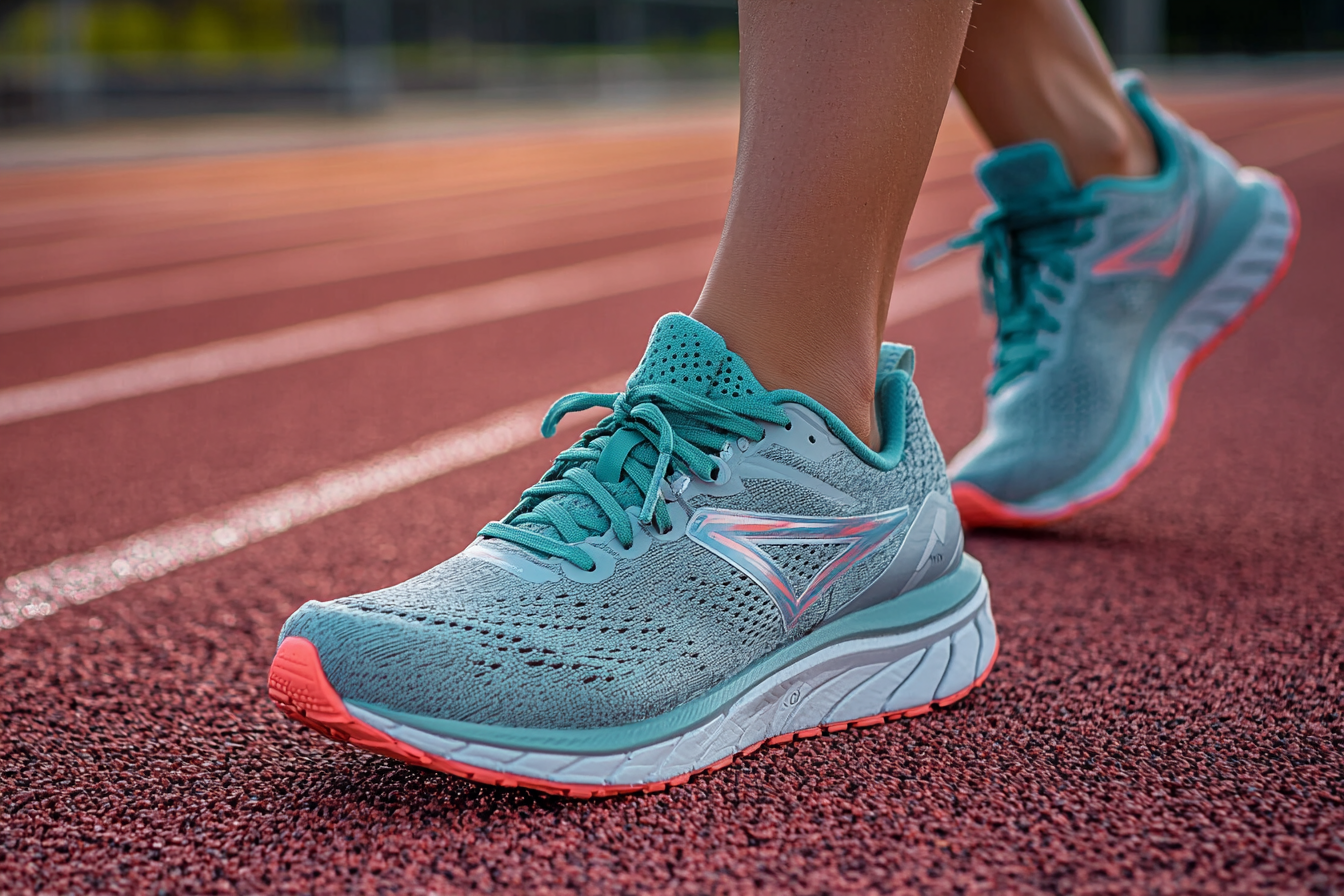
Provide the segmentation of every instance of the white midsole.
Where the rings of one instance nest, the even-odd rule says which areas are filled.
[[[515,750],[449,738],[405,726],[354,704],[344,704],[353,717],[396,739],[435,756],[484,769],[560,783],[599,786],[641,785],[668,780],[706,767],[770,737],[920,707],[968,689],[988,669],[998,642],[984,576],[972,598],[955,612],[922,627],[903,633],[843,641],[803,657],[755,685],[712,719],[677,736],[633,750],[601,755]]]
[[[1115,489],[1144,458],[1167,426],[1172,400],[1172,385],[1192,356],[1221,333],[1247,306],[1269,286],[1283,259],[1293,235],[1294,223],[1288,200],[1276,178],[1258,169],[1244,167],[1237,176],[1244,183],[1259,181],[1270,189],[1263,210],[1241,246],[1183,307],[1160,334],[1140,388],[1140,415],[1126,442],[1111,462],[1084,482],[1070,485],[1066,496],[1053,492],[1013,506],[1014,511],[1025,516],[1038,515],[1047,516]]]

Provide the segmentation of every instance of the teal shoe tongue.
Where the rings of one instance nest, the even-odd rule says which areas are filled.
[[[700,322],[681,313],[670,313],[660,319],[653,330],[643,359],[628,380],[627,389],[657,384],[671,385],[696,394],[711,398],[721,398],[759,395],[766,392],[743,359],[728,349],[721,336]]]
[[[729,350],[722,337],[705,325],[683,314],[671,312],[656,323],[643,358],[627,382],[627,390],[656,385],[671,386],[711,399],[760,395],[766,392],[743,359]],[[628,480],[622,481],[620,469],[630,452],[652,468],[658,450],[641,438],[629,439],[632,429],[607,439],[599,460],[591,466],[591,472],[601,481],[609,483],[615,496],[628,506],[638,507],[643,497]],[[575,494],[561,494],[546,498],[545,503],[557,505],[576,515],[581,515],[595,506],[591,497]],[[527,521],[516,525],[522,529],[560,539],[559,533],[548,523]],[[504,546],[504,550],[524,550],[513,546]]]
[[[1019,208],[1074,194],[1076,190],[1062,158],[1053,144],[1043,141],[1035,141],[1002,149],[978,164],[976,170],[977,176],[989,196],[1002,208]]]

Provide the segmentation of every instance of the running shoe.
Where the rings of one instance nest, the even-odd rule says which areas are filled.
[[[1153,134],[1161,171],[1152,178],[1100,178],[1076,189],[1055,146],[1039,141],[1003,149],[981,162],[976,173],[995,205],[957,245],[983,244],[982,284],[986,307],[998,320],[984,428],[950,465],[954,496],[966,526],[1030,526],[1058,521],[1116,495],[1150,462],[1171,431],[1181,387],[1190,370],[1246,319],[1287,271],[1299,228],[1294,198],[1279,179],[1260,169],[1239,167],[1225,152],[1152,101],[1137,73],[1123,73],[1119,85]]]
[[[661,790],[763,746],[912,715],[955,702],[986,677],[998,650],[987,585],[978,562],[967,555],[943,460],[912,382],[913,353],[903,346],[884,345],[876,393],[883,445],[874,452],[821,404],[798,391],[766,391],[716,332],[682,314],[662,317],[624,393],[567,395],[542,422],[545,435],[569,412],[601,406],[611,413],[567,450],[503,521],[489,523],[463,552],[413,579],[382,591],[302,606],[284,625],[269,677],[270,694],[286,714],[329,737],[414,764],[489,783],[579,797]]]

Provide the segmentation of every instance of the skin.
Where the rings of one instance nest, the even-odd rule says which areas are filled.
[[[1115,69],[1090,21],[1075,0],[985,0],[976,6],[956,79],[957,89],[992,146],[1001,147],[1038,139],[1050,140],[1059,148],[1075,180],[1080,185],[1098,177],[1110,175],[1141,177],[1156,173],[1156,152],[1151,135],[1130,105],[1114,88],[1111,77]]]
[[[796,388],[827,406],[867,445],[881,447],[873,402],[879,348],[901,246],[954,81],[995,147],[1041,138],[1058,143],[1075,177],[1151,174],[1154,159],[1150,135],[1110,85],[1111,64],[1076,0],[984,0],[972,16],[971,0],[740,0],[742,122],[734,184],[722,240],[693,316],[720,333],[768,389]]]
[[[861,438],[874,445],[873,395],[879,346],[901,245],[946,105],[970,16],[970,0],[792,0],[744,0],[740,3],[742,112],[734,186],[720,246],[693,316],[719,332],[767,388],[798,388],[829,408]]]

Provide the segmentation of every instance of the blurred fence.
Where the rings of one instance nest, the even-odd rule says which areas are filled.
[[[394,91],[437,89],[570,89],[657,80],[729,77],[736,71],[737,21],[733,0],[95,0],[0,0],[0,124],[86,117],[305,107],[369,110],[379,108]],[[1344,0],[1083,0],[1118,57],[1131,60],[1166,53],[1262,53],[1344,49]]]

